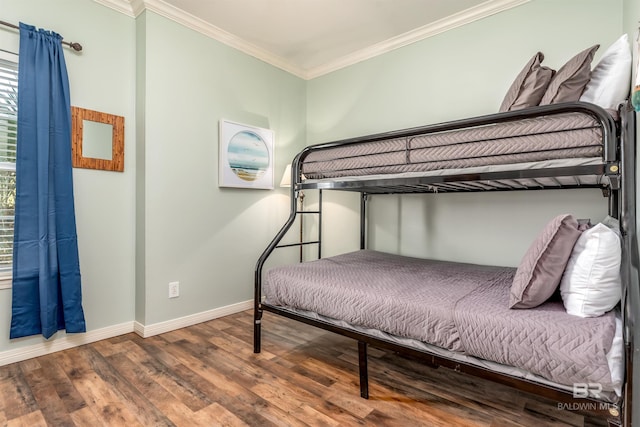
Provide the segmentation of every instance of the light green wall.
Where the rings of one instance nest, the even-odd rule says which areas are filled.
[[[218,120],[222,118],[274,129],[276,142],[276,177],[278,181],[286,163],[305,145],[305,81],[150,12],[134,19],[91,1],[0,0],[3,21],[16,22],[22,21],[60,32],[66,39],[80,41],[85,48],[80,55],[64,50],[70,77],[72,105],[125,116],[125,173],[74,169],[74,179],[84,306],[89,331],[136,321],[147,325],[250,300],[253,292],[253,265],[288,214],[288,194],[285,189],[265,190],[218,189],[217,182]],[[0,290],[0,352],[44,341],[38,337],[9,341],[11,290]],[[0,27],[0,48],[18,51],[18,37],[15,31]],[[180,298],[168,300],[168,281],[181,281]],[[279,260],[294,257],[292,253],[280,255]],[[53,340],[65,335],[60,331]]]
[[[635,40],[638,35],[638,31],[640,27],[640,2],[633,0],[623,0],[623,19],[624,29],[629,35],[629,40]],[[637,61],[637,57],[634,51],[634,59]],[[634,65],[634,70],[635,72],[637,62]]]
[[[144,145],[144,256],[138,260],[138,269],[144,269],[144,324],[151,324],[253,299],[253,267],[258,257],[287,216],[287,196],[284,190],[249,190],[218,187],[218,123],[221,118],[274,130],[276,143],[276,186],[287,163],[304,145],[306,112],[305,97],[305,81],[151,12],[146,12],[146,51]],[[168,285],[171,281],[180,281],[180,298],[167,299]]]
[[[146,86],[145,82],[147,70],[146,63],[146,11],[136,19],[136,118],[136,174],[135,187],[136,191],[135,238],[135,320],[141,324],[145,322],[146,307],[145,290],[146,276],[145,272],[146,258],[145,243],[146,229],[145,225],[146,205],[145,177],[146,139],[145,125],[146,109]]]
[[[624,4],[623,14],[624,20],[624,31],[627,32],[631,41],[635,41],[638,36],[638,34],[640,27],[640,3],[636,0],[624,0],[623,4]],[[635,84],[635,76],[638,71],[637,68],[639,60],[637,50],[633,49],[633,61],[632,84]],[[637,134],[636,141],[640,141],[640,125],[637,124]],[[640,173],[637,172],[637,185],[640,189]],[[638,158],[638,168],[635,170],[639,170],[640,166],[640,158]],[[636,218],[638,226],[640,227],[640,220]],[[637,122],[640,114],[636,113]]]
[[[308,144],[497,112],[501,100],[515,76],[536,51],[542,51],[546,57],[544,63],[556,69],[578,52],[596,43],[603,45],[594,60],[622,33],[622,0],[534,0],[529,3],[315,79],[308,83],[308,111],[307,140]],[[539,229],[554,215],[570,211],[581,218],[601,219],[606,213],[606,204],[598,190],[554,191],[543,192],[511,192],[507,193],[421,196],[373,196],[371,202],[370,247],[412,255],[500,265],[517,265]],[[342,222],[357,227],[357,197],[339,196],[350,201],[351,209],[340,208],[348,215],[341,215]],[[352,233],[344,243],[329,246],[325,252],[329,254],[358,248],[357,233]]]
[[[307,82],[148,11],[134,19],[87,0],[0,0],[3,21],[22,21],[58,31],[69,40],[78,40],[86,47],[81,54],[65,53],[69,70],[73,105],[125,116],[125,173],[74,170],[84,305],[89,330],[135,321],[148,325],[252,299],[253,269],[258,256],[288,215],[288,192],[278,188],[274,191],[223,189],[217,187],[218,121],[222,118],[273,129],[276,136],[276,184],[285,165],[305,144],[494,112],[513,77],[536,50],[544,51],[547,63],[556,68],[578,51],[596,42],[606,46],[620,35],[623,0],[539,0]],[[435,257],[515,265],[535,233],[553,213],[570,210],[582,217],[600,218],[605,212],[598,191],[502,194],[411,196],[372,200],[372,242],[377,248]],[[325,255],[357,247],[357,198],[352,194],[325,193]],[[10,290],[0,290],[0,352],[43,341],[38,337],[9,341]],[[17,50],[17,33],[0,27],[0,49]],[[181,281],[181,298],[168,300],[168,281]],[[632,0],[624,0],[624,7],[637,15],[637,6]],[[485,249],[487,239],[493,250]]]
[[[132,321],[134,311],[134,272],[135,154],[134,95],[135,46],[134,41],[135,22],[130,18],[91,1],[79,0],[50,1],[46,0],[0,0],[1,19],[13,23],[20,21],[59,32],[66,40],[80,42],[85,49],[79,54],[65,48],[65,55],[70,81],[71,105],[125,116],[125,167],[123,173],[74,169],[74,187],[84,309],[88,330],[94,330]],[[0,351],[45,341],[37,337],[9,341],[11,289],[0,290]],[[0,48],[18,52],[18,32],[0,26]],[[61,331],[56,337],[65,336]]]

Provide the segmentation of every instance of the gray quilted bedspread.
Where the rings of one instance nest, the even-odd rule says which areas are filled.
[[[568,113],[559,115],[490,125],[466,129],[378,141],[352,144],[311,152],[304,160],[302,170],[307,178],[313,179],[423,171],[540,161],[555,159],[597,157],[602,156],[602,133],[597,122],[590,116],[580,113]]]
[[[358,326],[376,329],[395,335],[423,341],[449,350],[524,369],[555,382],[568,385],[578,382],[596,382],[602,384],[604,390],[614,390],[606,356],[611,347],[615,330],[615,318],[611,312],[601,317],[586,319],[568,315],[560,301],[550,301],[534,309],[514,310],[508,308],[509,292],[515,269],[419,259],[370,251],[358,251],[324,259],[290,266],[272,268],[266,273],[263,288],[268,304],[311,311]]]

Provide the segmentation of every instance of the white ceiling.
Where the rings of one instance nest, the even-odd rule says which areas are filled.
[[[136,17],[145,8],[174,20],[306,79],[312,78],[456,27],[527,2],[528,0],[94,0],[100,3]]]

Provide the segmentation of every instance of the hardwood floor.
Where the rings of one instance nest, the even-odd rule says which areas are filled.
[[[244,312],[146,339],[129,334],[14,364],[0,367],[0,425],[13,426],[268,426],[344,426],[359,425],[382,426],[585,426],[606,425],[603,420],[557,409],[557,404],[499,385],[441,368],[433,369],[385,351],[369,348],[370,400],[359,398],[356,342],[351,340],[267,313],[263,321],[263,353],[252,353],[252,312]]]

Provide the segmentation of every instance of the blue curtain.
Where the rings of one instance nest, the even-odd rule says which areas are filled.
[[[81,286],[74,207],[71,158],[71,122],[69,84],[60,35],[20,23],[20,37],[18,79],[18,119],[14,248],[13,268],[11,338],[40,334],[48,338],[61,329],[74,333],[86,331],[81,299]]]

